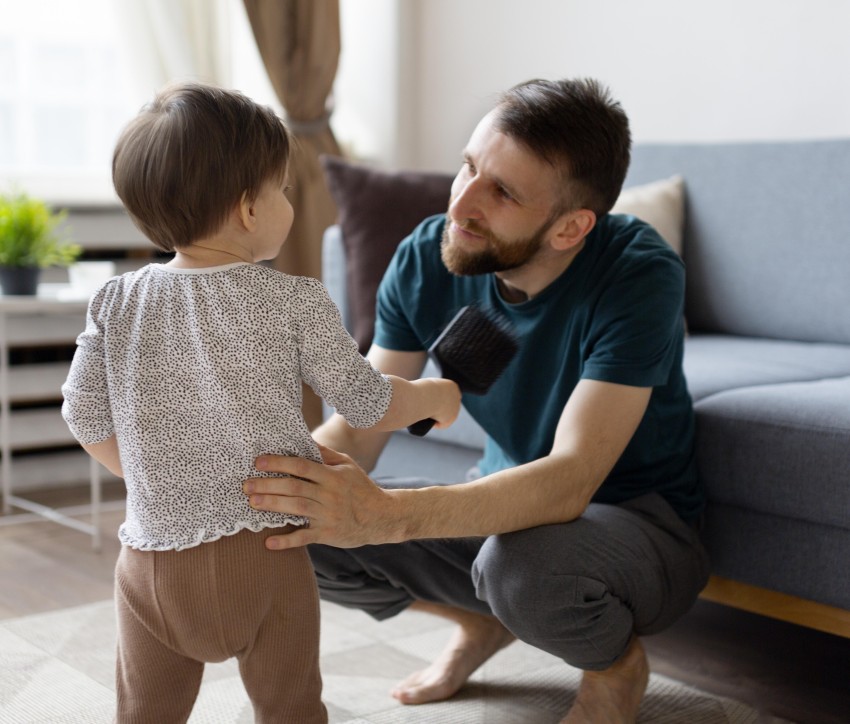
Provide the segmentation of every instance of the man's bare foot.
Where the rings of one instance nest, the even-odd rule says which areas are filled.
[[[637,636],[632,638],[624,654],[610,668],[603,671],[588,671],[584,672],[575,703],[560,724],[635,724],[639,707],[647,686],[649,677],[649,664],[643,648]]]
[[[444,650],[430,666],[407,677],[392,690],[392,696],[404,704],[418,704],[444,700],[454,695],[478,667],[498,651],[513,641],[515,637],[494,617],[430,603],[418,602],[410,607],[454,620],[458,625]]]

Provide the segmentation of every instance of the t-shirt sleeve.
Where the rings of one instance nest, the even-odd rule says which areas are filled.
[[[105,440],[114,434],[114,426],[110,406],[105,357],[103,332],[99,319],[99,313],[110,284],[108,283],[92,297],[87,310],[86,327],[77,339],[77,346],[67,379],[61,389],[63,396],[62,415],[76,439],[85,444],[94,444]]]
[[[421,298],[423,291],[421,287],[424,276],[421,271],[422,261],[415,256],[412,237],[408,237],[397,249],[379,286],[377,294],[375,331],[373,343],[386,349],[401,351],[422,351],[423,344],[410,322],[407,311],[410,300]]]
[[[683,332],[684,282],[684,266],[673,252],[647,254],[630,264],[625,271],[619,271],[598,300],[593,318],[592,333],[582,372],[583,378],[641,387],[661,386],[667,382],[679,348]]]
[[[321,397],[341,414],[353,428],[368,428],[380,421],[386,413],[392,399],[392,383],[359,354],[356,343],[344,327],[340,314],[321,282],[303,276],[299,281],[301,286],[298,296],[301,302],[297,317],[299,357],[302,378]]]

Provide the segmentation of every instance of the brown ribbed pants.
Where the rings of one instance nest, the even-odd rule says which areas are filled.
[[[219,662],[236,656],[241,676],[253,706],[256,723],[325,724],[328,716],[321,699],[322,684],[319,668],[319,602],[313,570],[304,548],[270,552],[263,546],[267,536],[287,531],[286,527],[255,533],[246,531],[181,551],[140,551],[123,546],[116,567],[116,601],[118,625],[117,696],[117,723],[122,724],[169,724],[188,720],[199,690],[205,662]]]

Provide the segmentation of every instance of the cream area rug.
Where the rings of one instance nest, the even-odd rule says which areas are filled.
[[[550,655],[516,641],[482,666],[458,695],[448,702],[416,706],[401,706],[388,693],[393,684],[410,672],[420,669],[440,652],[452,628],[445,621],[410,611],[380,624],[361,613],[322,602],[321,651],[325,701],[333,724],[554,724],[570,708],[581,674]],[[99,724],[113,721],[115,624],[112,601],[103,602],[0,622],[0,721],[4,724],[66,723]],[[703,693],[661,676],[653,674],[640,713],[640,723],[742,724],[768,721],[746,705]],[[190,721],[194,724],[250,724],[254,719],[234,662],[206,666],[203,686]]]

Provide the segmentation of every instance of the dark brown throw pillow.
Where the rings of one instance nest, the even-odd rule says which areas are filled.
[[[393,172],[384,171],[331,156],[322,156],[321,160],[330,193],[338,208],[338,222],[341,226],[346,257],[346,283],[353,337],[364,355],[370,346],[374,332],[375,305],[377,288],[398,244],[427,216],[447,211],[453,176],[441,173],[405,171]]]

